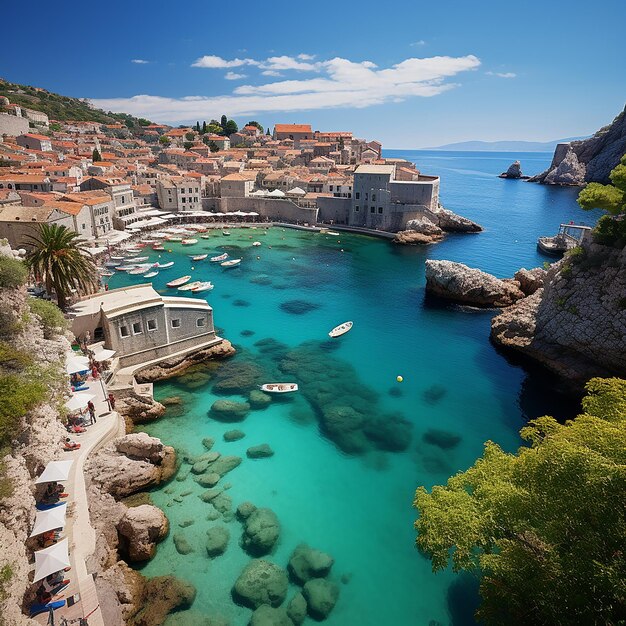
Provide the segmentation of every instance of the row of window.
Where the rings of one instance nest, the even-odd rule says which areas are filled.
[[[131,328],[133,336],[143,334],[143,330],[142,321],[132,323],[130,330],[126,324],[119,327],[121,337],[124,338],[131,336]],[[149,319],[146,323],[146,328],[148,332],[154,331],[158,329],[157,320],[153,319]],[[177,318],[170,321],[171,327],[175,329],[181,326],[181,318]],[[196,327],[204,327],[206,324],[206,318],[202,317],[196,319]]]
[[[360,199],[360,192],[356,192],[355,194],[355,198],[358,199]],[[372,194],[372,196],[371,200],[375,202],[376,200],[376,194]],[[365,193],[365,199],[367,202],[368,198],[368,193]],[[332,191],[332,186],[331,189]]]
[[[376,207],[371,205],[370,209],[370,213],[374,214],[375,212],[376,214]],[[354,211],[359,213],[360,209],[359,205],[355,205],[354,210]],[[383,214],[383,207],[378,207],[378,214]],[[365,207],[365,210],[367,210],[367,207]]]

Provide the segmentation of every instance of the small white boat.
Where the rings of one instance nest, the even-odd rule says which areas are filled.
[[[152,265],[140,265],[129,271],[128,272],[129,275],[136,275],[143,274],[147,272],[151,269]]]
[[[168,238],[168,241],[175,242],[182,242],[182,237],[176,236],[172,236]]]
[[[350,331],[353,326],[353,321],[348,321],[342,324],[341,324],[334,328],[328,333],[331,338],[335,338],[340,336]]]
[[[166,269],[173,266],[175,262],[171,261],[170,262],[162,263],[157,263],[156,266],[157,267],[160,269]]]
[[[100,272],[100,276],[103,277],[110,277],[114,275],[114,274],[115,273],[105,269],[101,269]]]
[[[160,273],[157,271],[152,271],[148,273],[143,275],[144,278],[152,278],[158,275]]]
[[[195,282],[190,282],[179,287],[178,288],[179,291],[191,291],[201,286],[203,282],[199,281],[193,281]]]
[[[150,258],[147,256],[143,256],[139,257],[136,257],[132,259],[134,263],[135,262],[138,263],[143,262],[148,260]]]
[[[232,234],[228,231],[222,231],[222,235],[226,236],[230,236]]]
[[[120,260],[111,260],[113,261],[108,261],[104,264],[106,268],[115,268],[119,266],[121,262]]]
[[[137,266],[135,265],[119,265],[121,266],[117,266],[115,269],[119,271],[123,271],[128,272],[132,270]]]
[[[203,239],[210,239],[210,234],[202,234],[199,236]]]
[[[218,262],[225,261],[228,257],[228,253],[224,253],[224,254],[217,256],[211,258],[210,261],[213,262]]]
[[[187,275],[174,280],[167,283],[167,287],[179,287],[187,283],[191,280],[191,276]]]
[[[219,264],[223,267],[228,268],[234,267],[240,264],[242,260],[241,258],[239,259],[233,259],[225,261]]]
[[[192,245],[197,243],[199,241],[196,239],[191,238],[189,239],[184,239],[181,241],[182,245]]]
[[[258,247],[262,245],[261,242],[257,241],[256,241],[251,244],[255,247]]]
[[[191,289],[192,293],[198,293],[212,290],[215,286],[209,281],[207,282],[202,282],[197,286]]]
[[[160,245],[154,245],[153,247],[152,245],[152,250],[157,251],[163,251],[165,250],[164,246]]]
[[[142,238],[141,243],[148,245],[151,245],[156,243],[156,240],[154,239],[143,239]]]
[[[208,254],[201,254],[199,255],[195,255],[191,256],[191,259],[194,261],[200,261],[206,259],[208,256]]]
[[[267,383],[269,384],[264,384],[259,388],[263,391],[269,393],[280,393],[278,394],[294,392],[298,391],[298,385],[295,383]]]
[[[340,236],[340,233],[335,231],[327,231],[327,233],[326,234],[334,236]]]
[[[110,261],[115,261],[120,262],[118,261],[122,261],[126,258],[123,256],[110,256]]]

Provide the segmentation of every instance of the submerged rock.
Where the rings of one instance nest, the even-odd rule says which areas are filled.
[[[210,468],[211,472],[218,474],[223,477],[226,474],[234,469],[239,466],[242,461],[241,457],[228,455],[224,455],[219,457],[215,462],[211,464]]]
[[[228,394],[246,394],[247,392],[257,388],[262,382],[264,375],[263,370],[258,364],[251,360],[245,360],[241,358],[240,359],[222,364],[215,374],[216,381],[213,387],[214,392]]]
[[[132,619],[132,623],[137,626],[159,626],[163,624],[168,614],[177,609],[184,609],[190,607],[195,599],[196,591],[193,585],[172,576],[160,576],[146,580],[139,601],[141,609]]]
[[[248,626],[293,626],[293,622],[288,615],[285,609],[281,608],[276,608],[266,605],[262,605],[253,612]]]
[[[202,439],[202,444],[207,450],[211,450],[215,442],[215,439],[210,437],[206,437]]]
[[[248,448],[246,452],[247,457],[253,459],[267,458],[273,456],[274,452],[269,445],[265,443],[266,444],[262,444]]]
[[[181,532],[177,532],[173,534],[173,540],[176,549],[179,554],[183,555],[187,555],[194,552],[194,548],[189,542],[185,534]]]
[[[376,442],[378,449],[389,451],[401,451],[405,450],[409,447],[411,439],[413,425],[408,421],[399,416],[393,415],[386,415],[379,419],[370,421],[366,424],[364,431],[369,440]]]
[[[269,554],[273,549],[278,539],[280,532],[280,525],[277,517],[271,509],[267,508],[256,508],[244,521],[244,529],[242,537],[242,546],[251,556],[263,556]]]
[[[274,607],[280,606],[286,597],[288,585],[287,573],[279,566],[263,559],[255,559],[246,566],[238,578],[232,590],[233,597],[235,601],[248,607],[255,609],[262,605],[268,605]]]
[[[249,403],[253,409],[261,409],[265,408],[271,404],[272,398],[267,394],[259,390],[252,390],[249,395]]]
[[[237,508],[237,518],[241,521],[245,520],[258,508],[252,503],[247,501],[240,504]]]
[[[314,578],[322,578],[328,575],[334,562],[333,557],[326,553],[311,548],[305,544],[300,544],[291,555],[288,566],[288,570],[291,576],[296,583],[301,585]]]
[[[231,511],[232,507],[232,499],[227,493],[221,492],[211,501],[213,505],[223,516]]]
[[[225,432],[223,436],[224,441],[231,442],[239,440],[245,437],[245,433],[243,431],[235,429],[236,430],[230,430]]]
[[[200,475],[195,478],[195,481],[203,487],[214,487],[218,483],[221,478],[220,474],[213,472],[209,472]]]
[[[315,619],[320,620],[326,619],[335,606],[339,596],[339,589],[337,585],[322,578],[317,578],[309,581],[304,585],[303,594],[307,603],[309,615]]]
[[[209,416],[219,421],[230,422],[242,421],[246,417],[250,410],[250,404],[246,402],[240,402],[229,400],[218,400],[213,403],[209,412]]]
[[[435,404],[439,402],[445,395],[447,393],[447,389],[441,385],[434,384],[430,387],[426,389],[423,393],[424,400],[430,404]]]
[[[219,496],[224,490],[220,488],[212,488],[214,489],[209,489],[200,495],[200,499],[204,502],[210,502]]]
[[[292,300],[284,302],[280,305],[281,310],[293,315],[302,315],[317,309],[320,308],[320,305],[316,303],[303,300]]]
[[[230,626],[230,621],[223,617],[207,615],[198,611],[192,610],[185,611],[179,611],[168,616],[163,626]]]
[[[424,442],[438,447],[443,450],[447,450],[455,448],[459,444],[462,439],[460,435],[443,430],[437,429],[429,429],[423,434],[422,438]]]
[[[207,532],[206,550],[209,557],[213,557],[218,556],[224,553],[227,547],[230,536],[229,530],[223,526],[217,526],[209,529]]]
[[[306,618],[307,612],[307,603],[302,593],[301,592],[297,592],[290,601],[287,607],[287,614],[295,626],[298,626],[303,623]]]
[[[247,329],[244,330],[239,334],[244,337],[246,337],[253,336],[255,333],[255,331]]]

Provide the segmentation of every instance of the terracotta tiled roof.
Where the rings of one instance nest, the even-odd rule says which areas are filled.
[[[311,126],[308,124],[275,124],[275,133],[312,133]]]

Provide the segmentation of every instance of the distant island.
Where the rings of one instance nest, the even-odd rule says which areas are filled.
[[[446,144],[441,146],[421,148],[425,150],[473,151],[515,152],[553,152],[557,144],[570,142],[587,138],[588,137],[571,137],[544,142],[522,141],[509,140],[487,142],[489,141],[469,141]]]

